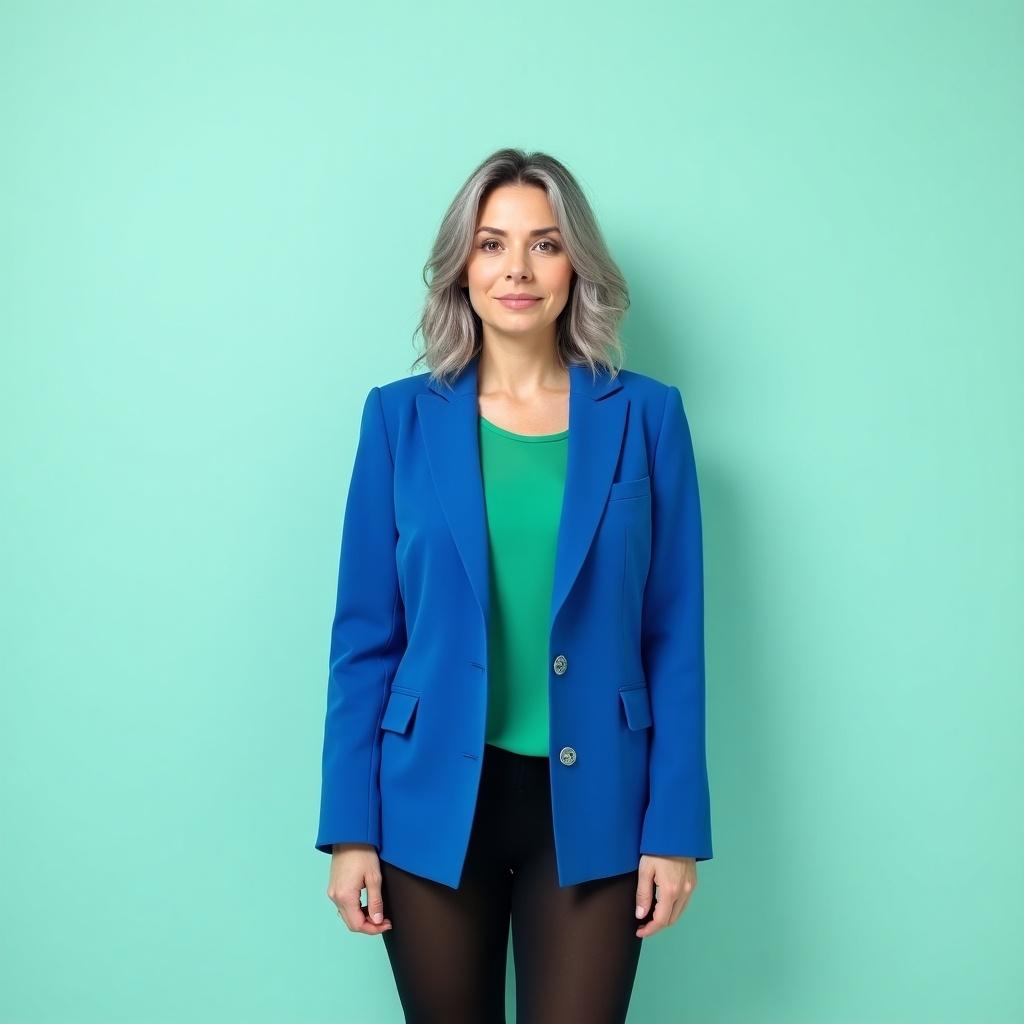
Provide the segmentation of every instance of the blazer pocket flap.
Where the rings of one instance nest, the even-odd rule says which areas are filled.
[[[397,690],[391,692],[385,712],[381,722],[381,729],[401,733],[406,732],[412,719],[420,696]]]
[[[652,721],[649,691],[646,684],[628,686],[619,690],[620,696],[624,707],[628,725],[631,730],[638,730],[652,726]]]
[[[622,481],[612,484],[609,493],[609,500],[650,495],[650,476],[645,476],[637,479]]]

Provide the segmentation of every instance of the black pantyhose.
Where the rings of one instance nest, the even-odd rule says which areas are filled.
[[[637,871],[560,888],[557,881],[547,758],[524,756],[487,744],[480,793],[461,884],[457,890],[381,861],[384,911],[394,928],[382,934],[408,1024],[505,1024],[506,965],[510,924],[515,968],[517,1024],[624,1024],[643,942],[634,932],[652,916],[653,908],[643,920],[634,917]]]

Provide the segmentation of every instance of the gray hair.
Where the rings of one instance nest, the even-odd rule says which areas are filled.
[[[622,347],[617,328],[629,305],[628,285],[608,250],[592,210],[577,180],[560,161],[542,152],[527,153],[521,149],[503,148],[490,155],[471,173],[446,211],[422,276],[428,292],[421,318],[413,334],[422,331],[425,347],[410,369],[425,361],[435,379],[443,382],[458,373],[479,350],[482,343],[482,323],[459,280],[471,252],[479,209],[496,187],[512,184],[535,185],[545,190],[575,273],[566,306],[556,323],[557,353],[562,364],[585,363],[594,373],[599,363],[615,375],[622,361]]]

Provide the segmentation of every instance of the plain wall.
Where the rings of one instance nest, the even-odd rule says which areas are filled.
[[[0,455],[1,914],[0,1020],[14,1022],[397,1022],[403,1019],[381,938],[349,934],[325,896],[329,859],[314,850],[328,647],[341,519],[365,392],[410,371],[423,265],[443,210],[476,162],[505,144],[551,152],[578,174],[632,290],[624,364],[681,387],[696,447],[705,533],[709,753],[715,851],[679,924],[645,941],[630,1018],[633,1022],[800,1024],[1022,1020],[1022,684],[1024,264],[1024,6],[1006,2],[560,4],[526,7],[311,3],[4,3],[0,9]]]

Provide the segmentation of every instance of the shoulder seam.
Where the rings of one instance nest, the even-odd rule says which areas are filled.
[[[666,417],[669,405],[669,400],[673,391],[678,390],[672,385],[666,385],[664,391],[664,399],[660,424],[651,466],[651,470],[652,476],[656,469],[661,440],[663,435]]]
[[[390,462],[393,470],[394,466],[394,457],[392,444],[388,432],[386,417],[384,413],[383,402],[381,395],[379,386],[375,386],[371,389],[376,398]]]

